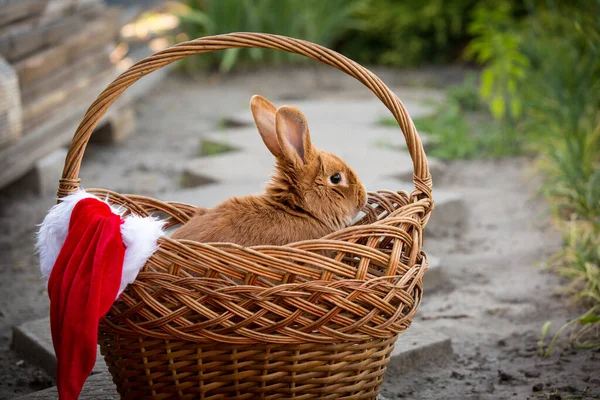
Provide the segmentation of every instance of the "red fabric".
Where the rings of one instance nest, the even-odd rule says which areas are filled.
[[[91,372],[96,360],[98,325],[100,320],[109,310],[116,298],[120,284],[125,250],[120,231],[121,218],[112,212],[108,205],[96,199],[88,198],[78,202],[74,208],[71,216],[68,235],[52,270],[48,284],[50,308],[51,332],[57,359],[57,383],[60,400],[77,399],[85,381]]]

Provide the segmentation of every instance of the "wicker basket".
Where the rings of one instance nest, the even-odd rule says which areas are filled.
[[[376,399],[397,335],[408,328],[422,298],[422,278],[428,264],[422,251],[423,231],[433,207],[430,173],[421,142],[407,111],[397,97],[371,72],[336,52],[308,42],[274,35],[251,33],[233,33],[185,42],[159,52],[135,64],[109,85],[88,110],[71,143],[58,192],[60,198],[79,188],[78,174],[85,147],[95,126],[108,108],[124,90],[145,75],[185,56],[225,49],[257,47],[282,50],[303,55],[337,68],[362,82],[388,107],[400,125],[413,161],[415,190],[411,193],[386,191],[370,193],[364,219],[355,225],[320,239],[279,246],[243,247],[226,243],[208,244],[160,238],[159,248],[100,324],[99,341],[104,357],[122,398],[133,399]],[[185,223],[193,213],[194,206],[96,189],[89,192],[109,196],[109,201],[142,216],[159,212],[167,215],[169,225]]]

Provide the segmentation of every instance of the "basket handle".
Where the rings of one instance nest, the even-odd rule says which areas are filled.
[[[68,152],[58,190],[58,197],[61,198],[79,188],[80,180],[78,176],[83,155],[87,144],[94,129],[111,104],[131,85],[144,76],[162,67],[187,56],[233,48],[257,48],[276,49],[298,54],[314,59],[336,68],[357,79],[372,91],[386,106],[394,116],[403,132],[413,164],[414,170],[413,180],[415,185],[414,197],[431,199],[432,181],[424,149],[415,127],[405,107],[393,92],[375,75],[357,63],[334,51],[310,42],[277,35],[257,33],[232,33],[221,35],[204,37],[178,44],[158,52],[136,63],[114,80],[98,97],[89,108],[75,133]]]

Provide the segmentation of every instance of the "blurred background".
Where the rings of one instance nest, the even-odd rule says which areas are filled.
[[[562,326],[570,346],[600,349],[600,0],[561,1],[545,0],[192,0],[177,2],[145,0],[7,0],[0,10],[0,244],[4,263],[0,297],[14,299],[0,306],[1,350],[10,348],[12,327],[47,313],[46,295],[42,287],[33,295],[24,295],[37,277],[37,261],[33,252],[34,228],[51,205],[68,143],[85,110],[108,83],[138,60],[173,44],[204,36],[238,31],[273,33],[307,40],[335,50],[375,71],[385,82],[407,91],[396,91],[402,101],[412,93],[427,93],[425,103],[433,112],[413,118],[418,131],[426,133],[427,155],[448,165],[488,162],[511,166],[526,170],[537,182],[527,197],[544,204],[544,210],[533,219],[548,221],[559,240],[540,261],[559,277],[560,307],[570,310],[559,326],[537,322],[542,342]],[[182,172],[182,162],[198,144],[199,131],[233,127],[240,122],[228,114],[246,106],[251,94],[259,91],[287,101],[308,99],[319,94],[346,96],[352,86],[313,61],[284,52],[259,49],[236,49],[187,58],[140,81],[121,97],[97,128],[81,174],[98,186],[142,194],[170,193],[212,182],[209,176]],[[18,354],[4,351],[0,358],[0,397],[29,392],[52,385],[52,379],[34,365],[24,367]],[[193,155],[217,155],[231,149],[207,139]],[[395,119],[383,116],[374,121],[374,129],[397,126]]]

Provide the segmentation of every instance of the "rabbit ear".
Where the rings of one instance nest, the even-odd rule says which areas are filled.
[[[250,105],[254,120],[260,134],[264,143],[271,153],[276,157],[281,157],[281,148],[277,137],[275,125],[276,125],[275,121],[276,107],[266,99],[258,95],[254,95],[251,99]]]
[[[298,158],[304,165],[310,160],[314,151],[310,138],[307,120],[303,113],[294,107],[288,106],[283,106],[276,111],[276,129],[279,140],[281,150],[284,156],[292,160]]]

